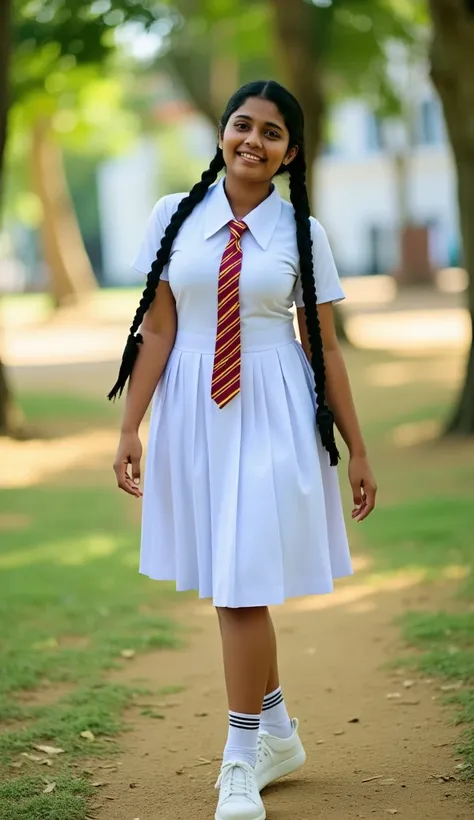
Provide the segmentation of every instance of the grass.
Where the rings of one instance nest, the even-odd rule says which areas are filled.
[[[61,776],[53,780],[48,778],[50,782],[56,782],[56,788],[50,793],[44,793],[46,783],[45,779],[38,777],[24,777],[12,779],[0,784],[0,820],[67,820],[83,820],[86,815],[86,799],[92,791],[90,787],[83,779],[70,776]]]
[[[114,754],[112,738],[123,729],[122,710],[140,688],[120,686],[105,679],[104,672],[127,663],[120,653],[126,650],[137,652],[180,645],[177,629],[164,611],[169,609],[171,585],[158,586],[137,574],[139,527],[136,513],[118,494],[112,482],[105,484],[96,471],[83,474],[72,487],[64,483],[60,474],[52,481],[4,490],[0,493],[0,570],[3,582],[0,603],[0,726],[0,774],[7,778],[0,785],[0,820],[85,820],[88,777],[77,777],[71,768],[75,761]],[[31,421],[53,430],[56,424],[62,432],[101,425],[111,418],[103,401],[54,392],[28,393],[20,397]],[[47,768],[25,757],[24,753],[45,757],[33,748],[44,744],[65,750],[63,754],[50,756],[53,766]],[[44,794],[45,782],[40,774],[57,783],[53,792]],[[80,736],[86,731],[93,733],[94,741]]]
[[[110,481],[104,482],[108,462],[84,473],[77,469],[72,487],[68,473],[58,471],[52,480],[2,491],[0,498],[0,570],[4,579],[0,606],[0,718],[4,731],[0,740],[0,772],[6,779],[0,786],[0,820],[84,820],[90,787],[87,776],[78,777],[72,766],[86,757],[112,755],[116,747],[109,741],[122,729],[122,712],[135,690],[106,681],[104,672],[124,662],[120,652],[178,645],[179,634],[165,613],[169,609],[171,586],[154,584],[137,575],[139,523],[134,505],[124,503]],[[427,358],[409,358],[406,383],[379,387],[371,376],[394,364],[403,369],[406,361],[391,354],[350,351],[347,356],[357,402],[380,488],[380,505],[376,514],[356,530],[356,547],[372,555],[371,573],[391,573],[410,568],[422,571],[427,581],[448,577],[462,577],[459,595],[450,611],[408,613],[401,625],[408,644],[414,649],[410,659],[423,672],[464,686],[445,695],[455,703],[455,718],[465,723],[461,745],[467,765],[474,764],[474,595],[472,533],[474,529],[474,448],[462,443],[432,443],[401,447],[393,434],[399,427],[444,419],[453,400],[451,384],[426,379]],[[94,396],[65,394],[57,383],[39,392],[22,393],[21,401],[31,423],[61,434],[111,425],[110,406]],[[65,749],[49,769],[21,756],[40,743]],[[152,705],[141,704],[142,714],[158,722],[163,717]],[[449,360],[433,361],[431,370],[449,373]],[[165,687],[158,694],[163,697],[179,693],[181,687]],[[45,778],[53,779],[57,787],[45,795]],[[93,742],[80,736],[83,731],[93,732]],[[347,481],[340,481],[349,507]],[[19,458],[27,450],[18,445]]]
[[[424,360],[416,371],[416,362],[409,362],[415,375],[407,386],[383,390],[371,388],[367,378],[357,378],[355,385],[362,417],[370,421],[365,425],[381,496],[378,510],[356,532],[358,548],[370,554],[374,573],[409,571],[420,573],[426,582],[459,578],[456,595],[447,611],[407,612],[400,624],[406,643],[415,650],[402,662],[417,668],[424,675],[439,677],[444,684],[462,687],[445,694],[455,708],[455,720],[463,725],[460,747],[466,765],[465,774],[474,778],[474,551],[473,547],[474,517],[474,442],[437,440],[408,447],[397,446],[395,433],[400,426],[432,420],[440,424],[447,418],[454,398],[452,390],[438,381],[434,384],[424,378]],[[355,373],[358,364],[361,369],[363,357],[355,352],[351,371]],[[442,360],[435,364],[449,374],[449,365]]]

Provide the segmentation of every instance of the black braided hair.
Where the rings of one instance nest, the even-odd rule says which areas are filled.
[[[178,207],[165,231],[162,241],[147,277],[146,285],[130,328],[119,371],[117,381],[108,395],[109,400],[115,400],[116,396],[120,397],[127,382],[132,373],[139,349],[139,345],[143,343],[143,336],[137,332],[140,327],[146,313],[153,302],[163,269],[169,260],[173,243],[182,225],[193,210],[203,199],[210,186],[216,179],[219,173],[224,168],[224,161],[222,151],[218,148],[209,168],[203,173],[201,179],[191,190],[188,196],[181,201]]]
[[[310,208],[306,185],[306,163],[304,154],[301,150],[289,166],[290,188],[290,196],[295,214],[297,241],[300,260],[300,271],[307,328],[311,351],[311,362],[314,373],[317,398],[317,410],[316,419],[322,442],[329,454],[331,466],[336,466],[340,457],[334,437],[334,415],[326,404],[326,376],[320,325],[317,309],[317,300],[313,269],[312,240],[310,226]]]
[[[273,102],[283,117],[290,136],[288,149],[298,147],[298,153],[291,163],[280,167],[278,174],[289,173],[291,202],[293,206],[295,215],[297,243],[300,260],[300,271],[307,328],[311,351],[311,363],[314,374],[317,399],[316,421],[323,445],[328,452],[331,466],[336,466],[340,457],[335,440],[334,431],[334,417],[326,402],[326,375],[320,325],[317,309],[317,299],[314,275],[309,201],[306,185],[306,166],[304,136],[304,115],[301,107],[296,98],[284,87],[273,81],[261,81],[248,84],[240,89],[230,102],[231,114],[234,109],[232,105],[238,96],[239,108],[248,97],[259,97]]]

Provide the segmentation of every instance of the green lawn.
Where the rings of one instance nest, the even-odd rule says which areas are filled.
[[[180,638],[167,613],[171,599],[171,586],[153,584],[137,574],[138,548],[138,514],[130,509],[134,502],[119,495],[108,472],[106,482],[95,473],[86,473],[69,486],[59,479],[29,487],[4,490],[0,493],[0,565],[2,592],[0,599],[0,773],[11,775],[0,788],[0,820],[84,820],[89,778],[77,776],[72,767],[76,759],[114,754],[113,736],[123,728],[121,715],[134,690],[104,681],[103,671],[125,663],[120,653],[176,646]],[[103,421],[99,401],[60,395],[26,395],[21,398],[31,420],[52,430],[56,422],[73,430]],[[65,750],[59,755],[44,755],[34,747],[44,744]],[[39,760],[23,757],[25,752],[54,762],[52,768],[40,765]],[[57,783],[52,793],[43,793],[47,779],[53,781]],[[93,740],[80,736],[84,732],[92,732]]]
[[[122,713],[134,691],[107,681],[103,671],[124,663],[121,652],[179,645],[179,635],[172,622],[172,587],[149,582],[137,574],[139,522],[135,503],[117,493],[107,460],[90,470],[64,468],[26,486],[15,486],[0,493],[0,570],[3,584],[0,600],[0,781],[0,820],[85,820],[90,778],[74,767],[82,758],[114,754],[113,736],[122,728]],[[455,716],[465,724],[462,742],[466,763],[474,766],[474,595],[472,534],[474,530],[474,444],[433,442],[402,447],[397,441],[397,429],[429,420],[441,423],[452,400],[452,387],[426,377],[426,367],[447,369],[450,362],[419,358],[406,361],[387,354],[350,351],[347,356],[357,402],[380,489],[379,509],[368,521],[356,529],[354,547],[371,555],[370,575],[410,570],[422,571],[427,581],[444,577],[461,577],[459,592],[448,612],[408,613],[401,627],[412,650],[403,662],[417,665],[423,672],[463,686],[446,696],[455,701]],[[41,393],[26,392],[19,397],[30,422],[50,434],[77,435],[83,430],[111,427],[110,406],[100,397],[67,394],[55,385]],[[406,383],[380,387],[373,374],[395,365],[407,369]],[[63,749],[63,753],[48,756],[34,749],[41,744]],[[23,754],[52,759],[51,768]],[[18,457],[26,457],[27,448],[18,442]],[[350,508],[342,470],[341,483]],[[43,792],[54,781],[52,792]]]

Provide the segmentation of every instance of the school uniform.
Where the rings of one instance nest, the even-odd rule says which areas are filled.
[[[234,218],[221,180],[213,186],[181,227],[161,279],[168,281],[176,301],[178,325],[174,347],[153,399],[145,473],[141,543],[140,572],[155,580],[175,580],[177,591],[194,590],[220,607],[245,607],[280,604],[290,597],[331,592],[334,578],[350,575],[352,571],[336,469],[330,466],[327,451],[322,447],[315,422],[316,402],[313,371],[294,332],[292,305],[303,306],[294,211],[274,187],[269,197],[243,219],[247,228],[241,239],[242,259],[239,286],[241,341],[240,392],[222,408],[210,397],[217,328],[219,267],[230,235],[228,223]],[[311,218],[315,280],[318,302],[336,302],[345,298],[326,235],[320,223]],[[185,193],[160,198],[151,215],[146,233],[133,267],[144,274],[149,272],[166,227]]]

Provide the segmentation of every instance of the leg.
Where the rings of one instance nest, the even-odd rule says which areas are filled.
[[[271,659],[271,636],[268,612],[265,607],[236,609],[218,608],[218,612],[223,648],[224,666],[229,708],[229,733],[223,757],[223,764],[217,786],[221,789],[215,820],[265,820],[265,810],[259,793],[258,782],[255,770],[261,707],[267,683]]]
[[[231,711],[250,715],[259,715],[269,680],[270,669],[274,652],[275,637],[270,616],[266,607],[236,609],[218,608],[219,621],[223,648],[224,666],[229,708]]]
[[[273,623],[270,614],[268,614],[270,626],[271,640],[271,657],[269,674],[266,687],[265,696],[276,691],[279,686],[279,674],[278,669],[277,646],[275,631]]]

